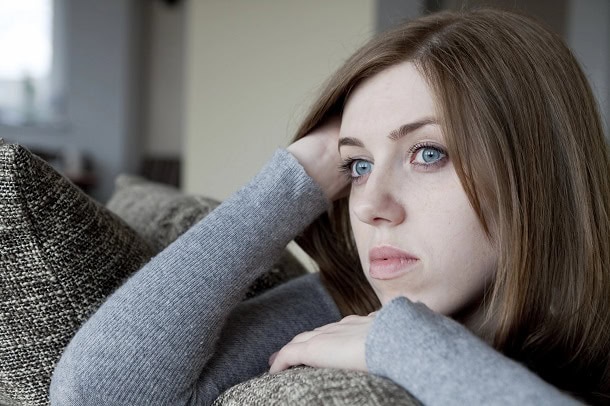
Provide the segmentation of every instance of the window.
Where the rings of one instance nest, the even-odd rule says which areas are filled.
[[[18,1],[4,1],[0,11],[0,124],[15,126],[40,125],[52,124],[61,121],[63,97],[62,74],[59,68],[61,64],[61,51],[59,33],[59,27],[55,27],[60,0],[20,0]]]

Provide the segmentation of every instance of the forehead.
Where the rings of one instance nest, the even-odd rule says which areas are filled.
[[[409,62],[403,62],[385,70],[368,79],[356,87],[348,99],[343,114],[341,128],[341,136],[347,136],[356,137],[378,131],[388,133],[406,123],[417,121],[427,117],[436,117],[436,112],[432,94],[424,78],[419,72],[415,65]]]

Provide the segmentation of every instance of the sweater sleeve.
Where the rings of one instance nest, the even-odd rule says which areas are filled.
[[[520,364],[496,351],[454,320],[435,313],[421,303],[414,303],[402,296],[386,304],[378,313],[366,341],[366,362],[370,372],[390,379],[406,389],[426,405],[467,404],[521,405],[576,405],[580,403],[560,391]]]
[[[209,404],[224,388],[263,371],[270,353],[277,350],[298,332],[333,321],[338,317],[338,311],[321,290],[304,294],[315,281],[305,278],[256,300],[239,305],[247,287],[276,261],[286,244],[328,207],[328,202],[319,188],[290,153],[281,149],[253,180],[143,267],[109,298],[80,329],[65,350],[54,372],[50,389],[51,405],[152,405]],[[284,320],[288,313],[308,311],[312,313],[299,322],[294,317]],[[237,340],[235,336],[246,336],[256,330],[259,339]],[[311,302],[318,307],[298,308]],[[260,320],[256,328],[252,320]],[[273,305],[273,300],[285,300]]]

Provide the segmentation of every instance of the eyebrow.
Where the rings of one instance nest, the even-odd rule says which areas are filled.
[[[424,126],[431,125],[436,125],[439,123],[433,118],[426,118],[410,123],[405,124],[394,130],[389,133],[388,136],[391,140],[396,141],[407,135],[409,133],[417,130]],[[364,144],[359,139],[351,137],[344,137],[339,139],[338,144],[339,149],[343,146],[349,146],[364,147]]]

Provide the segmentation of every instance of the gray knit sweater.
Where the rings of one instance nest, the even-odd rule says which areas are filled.
[[[300,332],[336,321],[341,317],[337,308],[315,274],[301,277],[245,302],[240,302],[247,287],[276,261],[287,243],[291,240],[328,207],[328,202],[319,188],[294,158],[286,150],[280,150],[253,180],[146,265],[117,290],[81,328],[66,349],[54,372],[50,392],[51,404],[59,406],[114,405],[208,405],[227,388],[268,370],[267,358]],[[366,358],[369,371],[392,379],[426,404],[569,404],[573,401],[523,367],[493,350],[460,325],[404,298],[399,298],[386,305],[377,315],[366,344]]]

